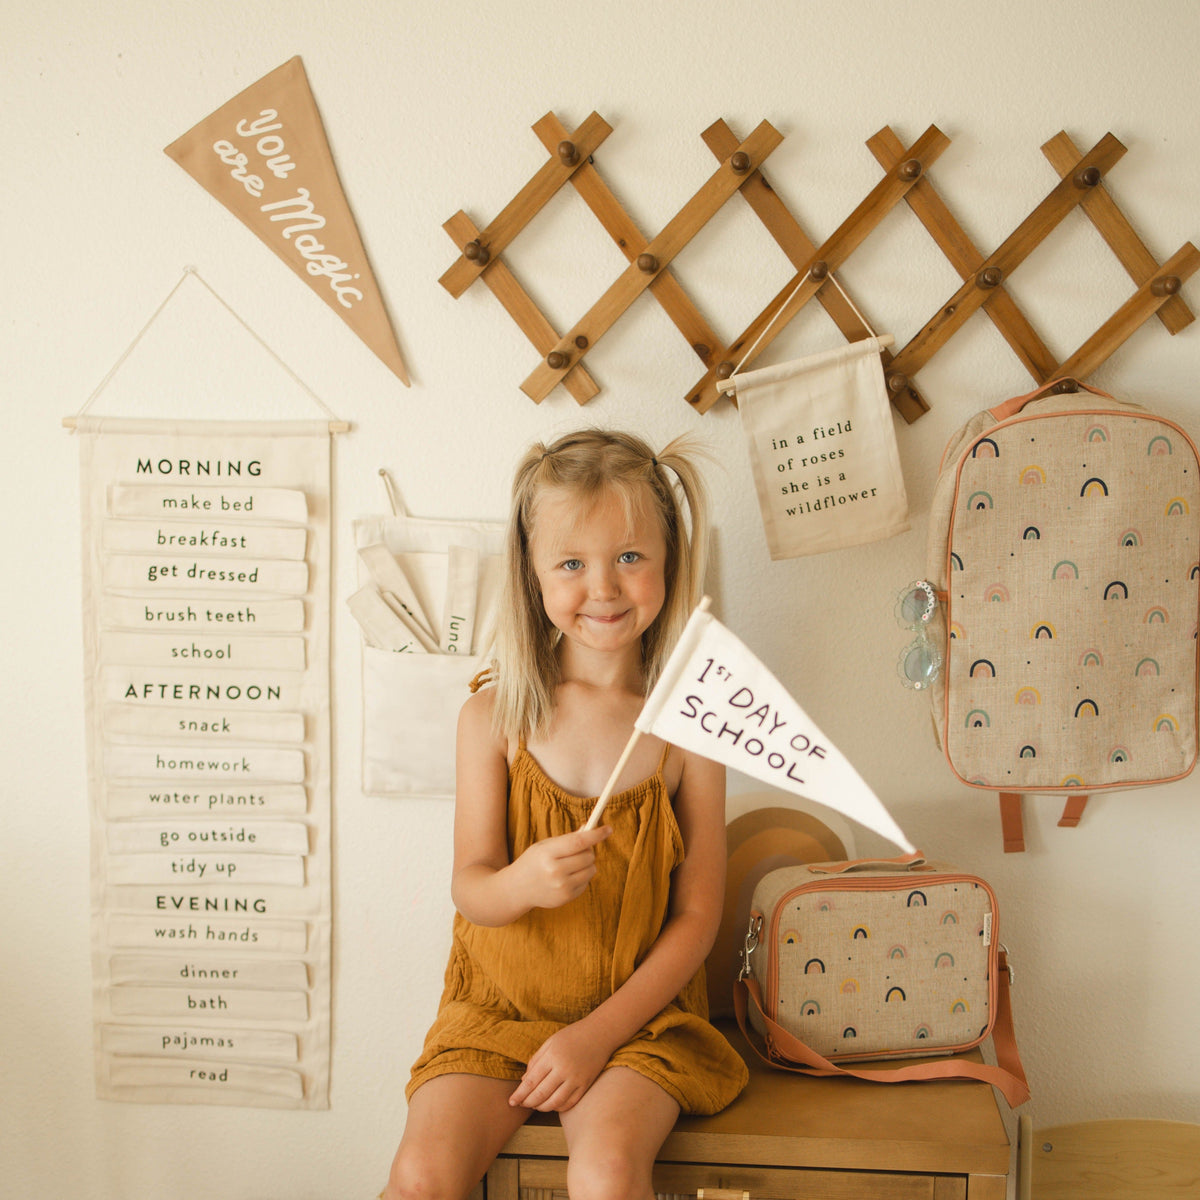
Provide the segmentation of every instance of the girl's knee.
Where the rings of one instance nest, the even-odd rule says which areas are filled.
[[[381,1196],[381,1200],[463,1200],[470,1187],[464,1189],[443,1156],[426,1154],[418,1147],[402,1146],[393,1161],[387,1185]]]
[[[638,1161],[637,1157],[620,1148],[600,1145],[586,1151],[573,1153],[568,1163],[568,1193],[571,1200],[649,1200],[653,1195],[651,1180],[652,1163]]]

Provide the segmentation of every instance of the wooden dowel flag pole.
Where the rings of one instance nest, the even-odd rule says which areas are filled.
[[[584,828],[595,828],[617,780],[639,736],[649,734],[831,808],[879,834],[910,854],[915,850],[873,791],[765,666],[709,612],[710,602],[706,596],[694,611],[678,643],[635,723],[635,730]]]
[[[634,748],[641,735],[641,731],[635,727],[634,731],[622,752],[617,763],[595,805],[584,828],[590,830],[597,828],[600,822],[602,815],[615,786],[616,781],[627,763]]]

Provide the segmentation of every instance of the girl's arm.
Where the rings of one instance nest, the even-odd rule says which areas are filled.
[[[616,1049],[628,1042],[650,1020],[676,998],[707,957],[719,929],[724,899],[726,860],[724,767],[685,751],[683,774],[672,801],[685,846],[685,859],[672,875],[669,914],[654,945],[627,981],[591,1013],[548,1039],[530,1060],[524,1077],[509,1102],[547,1111],[562,1111],[573,1106],[590,1086]]]
[[[610,834],[607,828],[544,839],[529,847],[514,863],[509,860],[507,832],[508,769],[506,740],[496,736],[492,729],[493,692],[485,689],[468,699],[461,710],[458,725],[456,761],[456,798],[454,828],[454,863],[451,890],[456,909],[471,923],[489,926],[507,925],[534,907],[558,907],[581,893],[596,872],[593,847]]]

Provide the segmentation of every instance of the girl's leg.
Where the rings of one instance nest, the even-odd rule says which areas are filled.
[[[651,1172],[655,1158],[680,1112],[678,1102],[657,1084],[627,1067],[613,1067],[603,1071],[574,1108],[559,1114],[568,1145],[568,1189],[570,1200],[652,1200]]]
[[[464,1074],[449,1074],[430,1079],[415,1092],[410,1102],[404,1133],[392,1165],[383,1200],[465,1200],[509,1138],[529,1116],[530,1109],[509,1106],[508,1100],[517,1082]]]

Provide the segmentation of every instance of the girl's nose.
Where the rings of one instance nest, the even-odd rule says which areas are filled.
[[[597,567],[589,576],[589,591],[594,598],[605,598],[614,596],[620,591],[616,572],[607,567]]]

